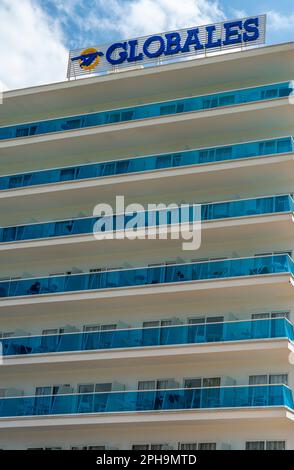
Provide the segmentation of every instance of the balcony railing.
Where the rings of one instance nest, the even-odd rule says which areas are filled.
[[[254,102],[284,98],[290,95],[293,87],[291,81],[278,83],[261,86],[223,92],[199,96],[184,98],[168,101],[140,105],[119,109],[106,110],[82,115],[68,116],[60,118],[8,126],[0,128],[0,140],[7,139],[12,139],[36,135],[68,131],[72,130],[117,123],[121,123],[162,116],[168,116],[183,113],[199,111]]]
[[[18,356],[64,352],[91,351],[136,348],[212,343],[243,341],[263,339],[285,338],[294,342],[294,333],[293,326],[286,318],[273,318],[271,319],[262,319],[222,322],[178,325],[156,327],[134,328],[85,332],[77,332],[58,334],[21,337],[2,338],[2,346],[3,356]]]
[[[11,297],[41,295],[98,290],[107,289],[157,285],[216,279],[223,279],[253,276],[262,276],[274,274],[294,274],[294,263],[291,257],[285,253],[281,255],[259,256],[248,258],[237,258],[214,261],[198,262],[150,267],[133,268],[113,270],[108,270],[97,272],[61,275],[55,275],[39,278],[4,280],[0,282],[0,298]]]
[[[124,175],[196,165],[211,163],[221,161],[242,159],[270,155],[289,153],[294,151],[294,141],[292,137],[284,137],[282,138],[228,145],[219,147],[205,148],[152,156],[135,157],[128,159],[101,162],[53,169],[43,170],[4,176],[0,176],[0,191],[25,187],[83,180],[113,176]]]
[[[204,221],[231,218],[290,212],[294,212],[294,201],[290,195],[282,195],[251,199],[241,200],[207,204],[201,204],[201,220]],[[93,234],[96,223],[103,217],[86,217],[74,219],[30,224],[28,225],[12,226],[0,228],[0,243],[49,238],[61,237],[78,235]],[[179,209],[173,209],[150,211],[139,213],[136,219],[138,228],[154,227],[164,225],[170,225],[178,221],[182,223],[196,221],[198,216],[196,206],[190,205],[186,212]],[[110,224],[103,225],[103,231],[107,231],[107,226],[111,227],[111,231],[121,230],[125,228],[130,220],[134,218],[134,214],[116,215],[108,219]]]
[[[284,385],[261,385],[257,386],[241,386],[206,388],[133,391],[105,392],[77,394],[59,394],[54,395],[10,397],[0,399],[0,418],[10,417],[62,415],[93,413],[112,413],[150,411],[166,411],[208,409],[249,408],[286,407],[293,410],[294,406],[291,389]]]

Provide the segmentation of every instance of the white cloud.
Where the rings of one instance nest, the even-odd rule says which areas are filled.
[[[271,11],[267,12],[267,16],[270,28],[274,31],[276,31],[288,29],[292,31],[293,30],[294,18],[294,9],[293,12],[292,12],[287,15],[280,14],[279,12],[275,11]]]
[[[137,36],[169,30],[210,23],[224,18],[224,14],[217,1],[203,0],[185,0],[184,3],[178,0],[136,0],[128,2],[123,2],[116,0],[111,0],[106,3],[110,6],[111,18],[97,19],[97,26],[118,31],[124,37]]]
[[[0,55],[1,59],[0,80],[4,88],[17,88],[64,80],[66,77],[67,51],[62,43],[62,35],[57,23],[45,15],[43,11],[31,0],[1,0],[0,5]]]
[[[88,42],[87,37],[92,40],[94,36],[102,38],[110,34],[117,36],[124,37],[139,36],[152,33],[187,27],[194,25],[207,24],[218,20],[222,20],[225,16],[219,4],[218,0],[165,0],[91,0],[91,14],[89,14],[89,3],[85,0],[51,0],[51,3],[63,16],[61,20],[65,26],[69,21],[73,21],[77,29],[74,34],[78,41]]]

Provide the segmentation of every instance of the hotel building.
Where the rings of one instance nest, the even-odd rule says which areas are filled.
[[[294,347],[294,267],[293,258],[294,118],[290,95],[294,73],[294,43],[284,43],[151,67],[139,68],[55,84],[5,92],[0,111],[0,271],[0,327],[3,357],[0,374],[0,449],[7,449],[245,449],[294,449]],[[123,195],[127,203],[201,203],[202,242],[198,251],[182,250],[182,240],[95,240],[93,233],[93,208],[100,202],[114,205],[116,195]]]

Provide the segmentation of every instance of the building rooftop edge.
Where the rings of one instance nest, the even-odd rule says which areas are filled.
[[[251,55],[258,55],[290,50],[294,49],[294,41],[266,46],[260,47],[256,47],[251,49],[226,53],[184,61],[178,61],[157,66],[146,67],[141,69],[131,70],[126,69],[125,71],[74,80],[67,80],[29,87],[12,90],[4,91],[3,95],[5,99],[20,97],[26,95],[54,91],[97,83],[102,83],[106,81],[116,80],[122,78],[133,78],[135,74],[139,76],[149,75],[162,72],[171,71],[197,66],[208,65],[212,63],[237,59]]]

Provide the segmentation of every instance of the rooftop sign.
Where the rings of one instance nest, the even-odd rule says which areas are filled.
[[[156,34],[135,39],[125,40],[108,44],[70,51],[67,75],[68,79],[90,74],[104,74],[115,71],[126,70],[131,67],[138,66],[158,65],[179,59],[188,59],[200,56],[204,56],[211,52],[219,52],[237,47],[257,45],[265,43],[266,15],[260,15],[246,18],[174,31]]]

